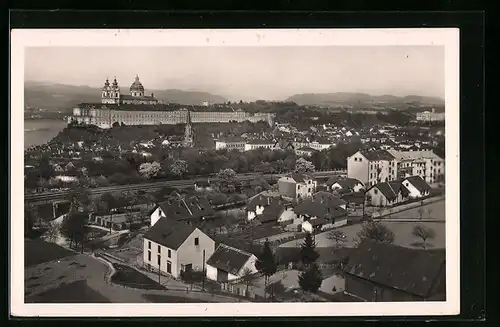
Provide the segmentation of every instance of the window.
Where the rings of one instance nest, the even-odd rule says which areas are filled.
[[[377,195],[378,194],[378,190],[376,189],[374,189],[374,194]]]
[[[195,246],[199,246],[199,239],[197,236],[194,240],[194,244]]]
[[[362,158],[359,158],[359,161],[362,162]]]
[[[172,264],[171,261],[167,261],[167,273],[171,273],[172,269],[171,268]]]
[[[158,255],[157,258],[157,263],[159,267],[161,264],[161,255]]]
[[[148,241],[148,248],[150,251],[151,247],[151,241]]]
[[[151,259],[151,251],[148,251],[148,260],[150,263]]]
[[[161,247],[162,246],[158,245],[158,254],[162,253],[161,252]]]
[[[171,251],[169,248],[167,254],[168,254],[168,258],[171,258]]]

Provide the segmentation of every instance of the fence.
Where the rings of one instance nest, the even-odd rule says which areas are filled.
[[[441,201],[445,199],[445,196],[441,195],[436,197],[428,197],[420,199],[416,199],[411,202],[393,207],[385,209],[372,213],[372,219],[381,218],[393,214],[412,209],[417,208],[421,206]]]

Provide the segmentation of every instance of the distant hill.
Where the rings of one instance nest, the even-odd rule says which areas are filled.
[[[436,97],[429,97],[412,95],[401,97],[390,95],[373,95],[362,93],[336,92],[338,93],[326,93],[316,94],[312,93],[306,94],[297,94],[289,97],[284,101],[292,101],[300,105],[313,105],[330,106],[353,107],[378,107],[382,108],[386,107],[392,107],[398,109],[408,109],[409,107],[422,106],[444,106],[444,100]]]
[[[24,95],[25,99],[25,106],[36,108],[42,108],[51,111],[61,110],[62,111],[70,110],[76,105],[83,102],[100,102],[100,97],[101,89],[87,86],[79,86],[27,81],[25,85]],[[212,103],[219,103],[228,101],[224,97],[204,92],[173,90],[147,90],[148,93],[154,93],[154,96],[160,100],[167,102],[189,105],[199,105],[205,101]]]

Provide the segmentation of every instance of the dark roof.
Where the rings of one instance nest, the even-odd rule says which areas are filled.
[[[211,266],[234,275],[238,275],[238,274],[248,260],[251,256],[253,255],[247,252],[221,243],[207,261],[207,265]]]
[[[282,214],[285,209],[285,206],[283,202],[278,199],[272,199],[271,204],[265,207],[263,213],[257,217],[260,222],[264,223],[266,222],[277,221],[278,217]]]
[[[297,150],[302,151],[311,151],[309,152],[317,151],[315,149],[307,146],[303,147],[302,147]]]
[[[267,206],[270,204],[271,200],[271,198],[263,195],[261,194],[259,194],[251,200],[249,202],[247,205],[247,210],[250,211],[255,211],[257,206]]]
[[[350,256],[348,263],[344,268],[344,272],[351,275],[396,289],[423,297],[428,297],[430,291],[440,277],[444,283],[445,276],[444,272],[445,262],[445,250],[433,250],[435,251],[411,249],[390,244],[376,242],[369,240],[364,240]]]
[[[326,181],[326,185],[330,186],[336,183],[340,178],[338,175],[334,175],[336,176],[332,176]]]
[[[215,212],[208,201],[206,197],[190,196],[190,197],[171,199],[162,202],[158,204],[158,205],[163,211],[167,217],[177,220],[181,220],[185,219],[206,217],[214,214]]]
[[[307,180],[314,180],[314,178],[305,174],[293,173],[289,176],[298,183],[302,183],[306,181]]]
[[[323,218],[331,218],[342,217],[347,215],[347,211],[340,206],[345,204],[345,201],[334,196],[333,194],[325,192],[318,192],[311,198],[306,199],[300,203],[294,208],[294,212],[299,215],[304,214],[312,217]]]
[[[272,187],[269,184],[263,177],[259,176],[251,180],[249,184],[252,186],[261,186],[263,189],[268,190]]]
[[[405,180],[409,181],[415,188],[421,192],[425,192],[430,191],[431,188],[427,182],[419,176],[409,176],[411,177],[407,177]]]
[[[275,143],[273,140],[265,139],[252,139],[254,140],[249,140],[245,143],[250,144],[256,144],[261,145],[259,144],[271,145]]]
[[[318,226],[320,226],[329,223],[329,221],[325,218],[317,218],[315,219],[311,219],[308,221],[313,227]]]
[[[375,184],[377,185],[372,186],[372,188],[376,188],[380,190],[380,191],[387,199],[392,201],[393,200],[397,198],[397,195],[401,192],[406,197],[409,193],[408,189],[403,185],[401,181],[389,181],[391,182],[386,182]]]
[[[177,250],[182,244],[192,233],[196,228],[185,223],[180,221],[175,220],[170,218],[162,217],[154,224],[144,236],[144,238],[167,247],[171,249]]]
[[[367,159],[371,161],[373,161],[386,160],[391,161],[395,159],[395,157],[387,151],[385,150],[377,150],[373,151],[361,151],[361,154]]]
[[[338,179],[336,183],[337,183],[344,189],[353,190],[355,186],[359,184],[363,185],[359,180],[352,178],[340,178],[342,179]],[[335,184],[334,182],[332,185]]]
[[[123,94],[120,94],[120,100],[141,100],[154,101],[158,101],[157,99],[151,96],[135,96]]]

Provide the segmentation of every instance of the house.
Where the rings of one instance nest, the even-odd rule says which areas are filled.
[[[314,230],[321,230],[322,228],[339,227],[347,224],[347,217],[346,202],[330,193],[324,192],[318,192],[313,197],[304,200],[296,206],[293,210],[297,216],[299,221],[301,221],[301,230],[311,232]]]
[[[330,191],[336,190],[337,192],[342,193],[356,193],[360,192],[364,189],[364,185],[359,180],[352,178],[336,178],[334,182],[332,184],[332,178],[328,180],[326,184]]]
[[[257,259],[255,255],[250,253],[221,243],[209,258],[206,264],[206,275],[208,279],[220,282],[227,282],[241,278],[246,273],[247,269],[251,273],[256,273],[257,271],[255,266]]]
[[[202,271],[205,263],[204,259],[211,257],[215,250],[215,241],[208,236],[199,229],[181,221],[165,217],[161,217],[148,231],[143,238],[143,258],[144,266],[149,269],[159,271],[170,275],[175,278],[180,277],[181,272],[195,270]]]
[[[242,152],[245,151],[245,147],[246,141],[241,138],[229,137],[224,139],[218,140],[215,143],[215,149],[218,150],[226,149],[229,151],[234,150]]]
[[[423,179],[419,176],[412,176],[405,178],[402,182],[402,183],[407,190],[408,188],[409,193],[409,197],[414,199],[417,198],[421,198],[429,195],[430,193],[431,188],[429,184]]]
[[[365,195],[367,202],[373,206],[377,206],[382,207],[388,206],[396,204],[405,200],[409,197],[409,192],[407,188],[399,181],[393,181],[389,182],[385,182],[376,184],[367,190]]]
[[[398,160],[398,178],[402,179],[411,176],[417,175],[423,178],[429,185],[437,184],[444,181],[445,171],[445,160],[437,155],[431,150],[409,151],[399,151],[391,149],[387,151]]]
[[[200,179],[196,181],[195,180],[194,187],[195,191],[201,192],[204,191],[212,191],[213,189],[211,182],[210,184],[210,179]]]
[[[359,151],[347,158],[347,177],[359,180],[363,184],[368,187],[375,185],[376,183],[396,180],[398,176],[397,171],[397,159],[390,153],[386,150],[374,150],[372,151]]]
[[[186,221],[190,224],[195,222],[213,217],[215,211],[205,197],[198,196],[184,197],[178,197],[173,199],[169,199],[158,204],[150,211],[151,225],[154,226],[161,217],[164,217],[175,220],[182,220]]]
[[[290,202],[286,201],[280,197],[273,197],[260,194],[249,201],[246,208],[247,216],[247,220],[250,221],[256,219],[262,224],[269,223],[276,223],[278,224],[291,222],[296,217]]]
[[[281,177],[278,181],[278,186],[279,192],[282,196],[292,198],[304,198],[312,196],[316,190],[317,186],[317,181],[312,177],[305,174],[301,174],[293,173],[289,176]]]
[[[390,244],[376,242],[369,240],[364,240],[351,254],[347,264],[343,269],[345,281],[345,292],[365,301],[382,302],[409,301],[442,301],[446,300],[445,250],[432,250],[412,249]]]

